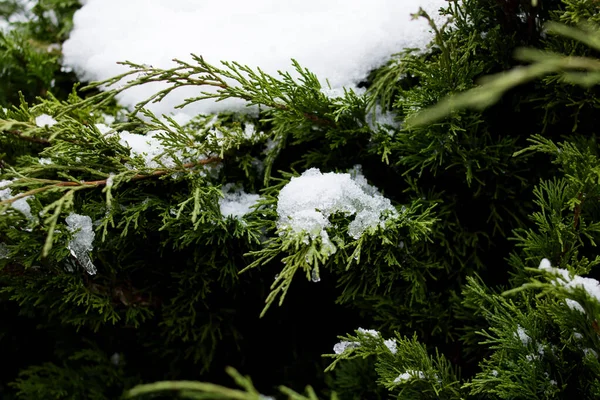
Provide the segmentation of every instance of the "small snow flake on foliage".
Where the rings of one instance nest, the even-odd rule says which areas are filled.
[[[110,358],[111,363],[116,366],[118,366],[120,363],[121,358],[119,353],[114,353]]]
[[[277,205],[277,212],[279,216],[278,227],[296,234],[308,234],[311,240],[322,234],[331,224],[328,218],[335,213],[342,213],[348,215],[355,215],[355,219],[349,223],[348,234],[355,239],[359,238],[366,229],[382,224],[385,220],[385,213],[394,217],[397,213],[391,204],[390,200],[378,194],[376,189],[366,183],[366,179],[359,172],[354,179],[349,173],[322,173],[316,168],[311,168],[298,177],[292,178],[288,184],[281,189]]]
[[[31,212],[31,208],[27,201],[27,200],[33,196],[26,196],[15,201],[11,203],[11,207],[16,210],[20,212],[24,215],[30,220],[32,220],[33,216]],[[4,180],[0,182],[0,201],[8,200],[13,198],[12,191],[9,186],[12,184],[12,181]]]
[[[85,269],[88,274],[92,275],[96,274],[97,271],[89,256],[89,252],[93,251],[93,243],[95,235],[91,218],[89,216],[72,213],[66,218],[67,227],[69,231],[74,233],[70,241],[67,246],[71,253]]]
[[[591,357],[598,358],[598,354],[597,353],[594,349],[588,348],[584,348],[583,350],[584,356],[589,357],[587,356]]]
[[[252,139],[256,133],[256,129],[253,123],[245,123],[244,128],[244,137],[247,139]]]
[[[397,343],[395,339],[388,339],[384,341],[385,346],[387,347],[392,354],[396,354],[397,352]]]
[[[375,338],[378,338],[380,335],[378,331],[374,330],[359,328],[358,327],[357,331],[362,334],[371,336]]]
[[[313,269],[311,272],[311,281],[316,283],[321,281],[321,279],[318,273],[317,269]]]
[[[355,348],[360,346],[360,343],[356,342],[344,341],[342,341],[334,345],[333,349],[335,354],[339,355],[340,354],[344,353],[346,350]]]
[[[109,189],[113,186],[114,182],[114,173],[110,173],[109,176],[106,181],[106,188],[110,188]]]
[[[531,338],[527,333],[524,328],[523,328],[520,326],[517,327],[517,331],[515,334],[516,338],[517,336],[525,346],[529,344],[531,342]]]
[[[219,199],[219,205],[221,213],[225,218],[230,217],[239,219],[252,211],[252,207],[256,205],[260,198],[259,194],[250,194],[246,193],[241,189],[235,187],[235,185],[230,183],[223,186],[222,188],[223,198]]]
[[[0,243],[0,259],[8,259],[9,257],[9,251],[8,246],[4,243]]]
[[[425,375],[423,371],[407,370],[409,371],[404,372],[394,379],[393,383],[399,384],[402,383],[406,382],[413,379],[425,379]]]
[[[49,158],[40,158],[39,161],[40,164],[43,165],[47,165],[52,164],[52,160]]]
[[[58,123],[54,118],[46,114],[43,114],[35,118],[35,122],[37,126],[41,127],[45,127],[45,126],[49,127],[53,126]]]
[[[585,310],[584,309],[579,302],[576,301],[572,299],[566,299],[565,301],[567,306],[572,310],[575,310],[585,314]]]

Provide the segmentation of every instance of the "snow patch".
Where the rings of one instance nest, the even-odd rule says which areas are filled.
[[[58,123],[54,118],[46,114],[43,114],[35,118],[35,122],[37,126],[42,127],[49,127],[53,126]]]
[[[104,80],[125,72],[127,68],[116,63],[127,60],[160,68],[172,68],[174,58],[191,61],[190,53],[201,54],[207,62],[216,65],[222,60],[235,61],[253,68],[259,67],[266,73],[277,76],[277,71],[289,72],[296,77],[291,62],[292,57],[320,78],[325,88],[327,79],[334,90],[344,87],[351,88],[366,77],[371,70],[384,64],[394,54],[406,48],[425,48],[434,36],[425,18],[414,20],[410,16],[422,7],[441,25],[445,19],[438,16],[437,9],[447,6],[447,0],[373,0],[367,3],[362,0],[291,0],[280,2],[269,0],[213,2],[186,0],[89,0],[74,14],[74,27],[63,47],[65,70],[73,69],[83,81]],[[192,115],[243,109],[246,102],[231,100],[216,102],[211,98],[185,107],[182,112]],[[157,115],[171,113],[184,99],[198,96],[198,87],[183,87],[176,90],[159,103],[147,105]],[[152,83],[124,91],[118,98],[121,104],[130,107],[168,86],[160,83]],[[213,88],[203,87],[202,91],[209,91]]]
[[[221,213],[224,217],[233,217],[239,219],[252,211],[252,207],[259,201],[260,197],[258,194],[246,194],[243,189],[235,188],[235,184],[227,184],[222,187],[223,198],[219,199],[219,205]]]

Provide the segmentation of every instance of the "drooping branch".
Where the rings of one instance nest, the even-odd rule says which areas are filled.
[[[0,201],[0,205],[10,204],[22,198],[40,193],[56,187],[83,187],[94,188],[106,186],[108,179],[75,182],[73,181],[60,181],[44,179],[34,179],[37,181],[43,183],[50,183],[50,185],[41,187],[24,192],[6,200]],[[148,174],[139,173],[133,176],[129,181],[135,181],[162,176],[178,171],[162,169],[158,169]],[[198,165],[205,165],[207,164],[221,162],[221,158],[217,156],[183,164],[183,167],[187,169],[192,168]]]

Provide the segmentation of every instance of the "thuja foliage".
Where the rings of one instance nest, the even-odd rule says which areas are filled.
[[[596,139],[600,44],[599,7],[594,1],[452,0],[440,12],[451,19],[440,27],[422,10],[414,17],[429,20],[435,39],[425,51],[406,50],[369,75],[366,93],[349,90],[332,97],[315,75],[294,61],[295,74],[272,76],[232,61],[213,66],[198,55],[167,70],[123,60],[130,72],[83,89],[60,66],[60,43],[66,39],[78,1],[40,0],[29,19],[1,36],[0,56],[5,64],[0,88],[0,200],[0,305],[3,311],[0,339],[4,362],[0,394],[6,398],[112,398],[123,397],[265,399],[263,392],[293,399],[343,398],[463,399],[468,398],[597,398],[600,394],[600,326],[600,285],[592,277],[600,260],[595,247],[600,235],[600,167]],[[313,167],[324,173],[346,173],[375,199],[390,199],[376,222],[356,231],[357,216],[347,209],[333,210],[321,232],[291,228],[281,214],[282,192]],[[197,116],[183,125],[171,117],[152,114],[145,106],[182,86],[198,87],[198,96],[181,105],[209,99],[244,99],[251,111]],[[167,87],[129,111],[114,105],[119,92],[150,82],[167,82]],[[227,212],[226,204],[249,194],[257,195],[244,212]],[[135,140],[155,145],[144,153],[134,149]],[[225,367],[239,388],[231,389],[223,374]],[[5,16],[16,10],[1,2]]]

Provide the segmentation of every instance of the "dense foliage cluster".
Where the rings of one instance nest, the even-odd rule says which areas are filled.
[[[600,262],[596,244],[600,237],[600,163],[596,138],[600,75],[600,2],[588,0],[451,0],[441,12],[451,18],[440,27],[423,10],[414,17],[428,19],[436,37],[426,51],[406,50],[375,71],[364,81],[365,92],[330,93],[314,74],[293,61],[297,75],[272,76],[232,61],[214,66],[199,56],[168,70],[126,61],[130,72],[83,89],[72,72],[61,69],[61,43],[67,39],[78,0],[38,0],[22,23],[11,18],[21,3],[0,0],[0,14],[12,24],[0,37],[0,308],[1,397],[8,399],[111,399],[122,395],[173,398],[260,399],[266,394],[297,399],[339,398],[343,399],[600,398],[600,289],[594,269]],[[198,96],[187,101],[238,98],[251,105],[248,112],[199,115],[184,124],[170,116],[154,115],[144,107],[182,86],[198,86]],[[115,100],[126,89],[152,81],[171,84],[131,111],[120,107]],[[299,186],[305,179],[350,182],[336,193],[332,184],[310,198],[311,186]],[[293,209],[306,194],[309,211]],[[230,389],[225,369],[241,389]]]

